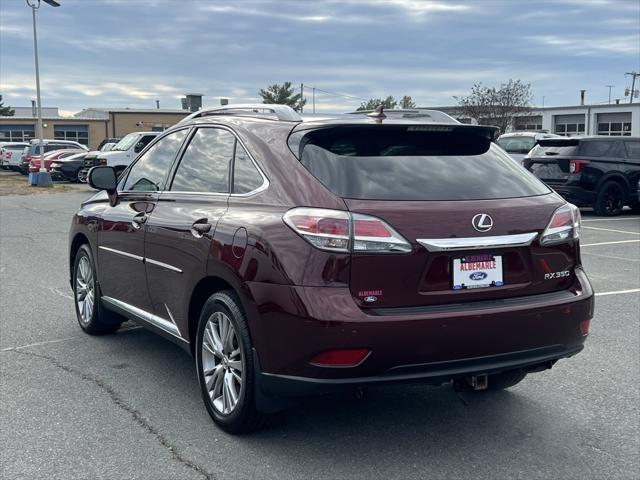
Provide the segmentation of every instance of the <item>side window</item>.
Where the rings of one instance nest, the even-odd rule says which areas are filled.
[[[156,138],[156,135],[144,135],[139,141],[138,143],[140,143],[145,147],[153,140]]]
[[[604,157],[608,155],[608,154],[614,145],[616,143],[612,141],[586,141],[581,143],[580,154],[581,156],[596,157]]]
[[[230,164],[233,157],[235,136],[226,130],[215,128],[199,128],[188,145],[177,169],[171,187],[171,191],[198,192],[229,193],[229,174]]]
[[[181,146],[188,131],[187,128],[173,132],[160,140],[138,159],[136,163],[132,166],[127,179],[124,185],[123,191],[140,191],[149,192],[163,190],[165,178],[171,165]]]
[[[248,193],[260,187],[263,182],[263,178],[240,143],[237,143],[234,164],[233,187],[233,193],[240,194]]]
[[[624,143],[626,148],[627,158],[633,160],[640,161],[640,141],[625,141]]]

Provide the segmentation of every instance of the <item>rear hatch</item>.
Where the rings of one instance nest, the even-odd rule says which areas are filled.
[[[556,185],[566,183],[571,175],[571,160],[577,157],[579,145],[579,139],[571,138],[563,138],[559,139],[548,139],[540,140],[538,144],[529,154],[528,158],[524,159],[523,165],[537,177],[546,183]]]
[[[374,220],[381,219],[388,228],[407,242],[406,252],[397,247],[377,252],[353,251],[351,255],[350,288],[353,296],[362,308],[390,308],[441,305],[524,296],[566,289],[572,284],[578,246],[574,242],[542,247],[538,241],[556,211],[565,202],[512,160],[500,148],[490,143],[494,133],[492,127],[403,125],[339,126],[294,134],[293,139],[302,164],[331,191],[343,198],[354,222],[351,231],[354,248],[359,242],[359,232],[366,232],[363,243],[380,230]]]

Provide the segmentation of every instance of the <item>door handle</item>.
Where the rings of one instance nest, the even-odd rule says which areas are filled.
[[[140,229],[142,225],[146,223],[148,216],[143,212],[136,214],[132,219],[132,225],[134,229]]]
[[[191,227],[191,232],[193,236],[197,238],[201,238],[202,236],[210,231],[212,227],[211,223],[208,222],[208,219],[200,219],[193,223]]]

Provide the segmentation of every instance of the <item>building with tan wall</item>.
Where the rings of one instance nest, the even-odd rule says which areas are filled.
[[[71,117],[59,117],[57,108],[43,109],[43,122],[44,138],[53,139],[74,140],[86,145],[91,149],[95,149],[104,138],[120,138],[133,131],[160,131],[165,130],[191,113],[187,110],[149,109],[85,109]],[[37,119],[31,108],[25,108],[17,107],[15,116],[0,116],[0,141],[27,141],[36,137],[37,133]]]

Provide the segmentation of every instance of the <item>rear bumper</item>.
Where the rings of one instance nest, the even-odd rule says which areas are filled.
[[[398,383],[423,383],[437,385],[453,380],[481,374],[492,374],[510,370],[540,371],[551,368],[557,360],[575,355],[583,349],[583,344],[567,347],[560,345],[490,356],[396,367],[381,375],[365,377],[327,379],[278,375],[259,372],[257,384],[265,397],[293,397],[334,392],[348,387],[369,386]]]
[[[590,191],[578,186],[570,186],[547,184],[565,199],[570,202],[578,206],[590,206],[596,201],[596,192]]]
[[[577,269],[573,288],[564,291],[505,300],[488,301],[446,306],[423,307],[373,314],[360,309],[353,300],[348,288],[298,287],[258,283],[248,284],[258,308],[255,315],[249,314],[250,328],[260,372],[258,382],[265,395],[296,395],[351,385],[376,384],[386,382],[422,381],[438,384],[451,379],[481,373],[490,373],[519,368],[548,368],[556,360],[574,355],[582,349],[586,337],[581,334],[580,323],[592,319],[594,306],[593,291],[582,269]],[[366,348],[372,352],[361,364],[354,367],[331,368],[316,366],[309,363],[314,356],[330,349]]]

